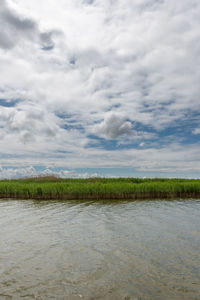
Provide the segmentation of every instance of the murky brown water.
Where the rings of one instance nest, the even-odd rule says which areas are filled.
[[[180,299],[195,300],[200,299],[200,200],[174,201],[96,202],[63,202],[53,201],[49,202],[0,200],[0,299],[70,299],[116,299],[124,300],[133,299],[162,299]]]

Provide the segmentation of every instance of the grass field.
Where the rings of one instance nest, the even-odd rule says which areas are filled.
[[[15,180],[0,180],[0,198],[37,199],[115,199],[152,199],[177,198],[200,197],[200,180],[189,179],[158,179],[122,178],[100,178],[78,179],[62,179],[54,177],[39,177],[35,178],[31,178]]]

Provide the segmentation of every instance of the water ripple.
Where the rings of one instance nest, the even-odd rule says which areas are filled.
[[[71,201],[35,201],[27,200],[17,201],[0,200],[0,299],[82,299],[148,299],[186,299],[199,299],[200,283],[200,252],[200,200],[176,201],[118,201],[114,202],[104,201],[97,202]]]

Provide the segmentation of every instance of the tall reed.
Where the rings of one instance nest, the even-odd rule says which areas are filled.
[[[39,199],[129,199],[162,198],[175,198],[196,197],[200,197],[200,180],[189,179],[191,180],[183,179],[168,179],[162,178],[160,179],[156,178],[152,179],[130,178],[100,178],[78,179],[62,179],[51,177],[39,178],[32,178],[16,180],[4,180],[0,181],[0,198],[24,198],[28,199],[32,198]]]

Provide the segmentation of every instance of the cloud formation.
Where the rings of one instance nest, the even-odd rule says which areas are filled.
[[[3,107],[0,111],[0,124],[4,130],[5,134],[15,134],[18,138],[18,142],[26,143],[34,141],[37,136],[41,136],[49,138],[53,138],[56,134],[59,129],[58,125],[56,123],[55,116],[48,113],[45,109],[37,108],[34,106],[32,112],[30,106],[23,106],[12,108]]]
[[[108,114],[102,122],[94,127],[94,133],[98,135],[102,136],[108,139],[115,139],[123,135],[126,135],[131,133],[132,126],[131,122],[127,121],[124,117],[119,115],[120,114]]]
[[[41,32],[38,26],[37,22],[30,18],[25,17],[17,13],[12,9],[9,6],[5,0],[1,0],[0,5],[0,47],[4,49],[10,49],[16,46],[20,42],[24,40],[34,41],[40,43],[44,50],[48,48],[51,49],[55,46],[52,38],[54,32],[52,31],[45,32]]]
[[[33,167],[13,168],[2,168],[0,165],[0,180],[5,179],[11,179],[28,178],[35,177],[54,176],[60,178],[82,178],[97,177],[100,175],[96,173],[89,174],[85,172],[79,173],[69,170],[61,170],[57,171],[47,168],[43,170],[39,171]]]
[[[102,1],[60,0],[59,5],[54,1],[37,0],[33,1],[19,0],[0,0],[0,161],[2,165],[44,164],[74,166],[126,166],[131,164],[139,170],[154,170],[181,169],[185,172],[198,166],[196,152],[199,147],[200,69],[200,31],[199,27],[200,11],[200,4],[198,0],[166,1],[146,0],[122,1],[100,0]],[[190,157],[185,154],[190,152]]]
[[[195,128],[192,133],[194,134],[198,134],[196,135],[200,134],[200,128]]]

